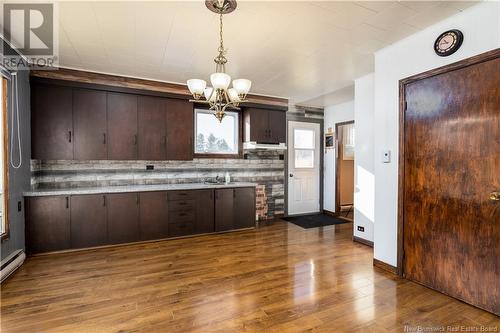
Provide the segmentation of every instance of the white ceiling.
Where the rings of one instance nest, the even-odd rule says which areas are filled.
[[[317,97],[351,85],[354,79],[373,71],[373,52],[470,6],[474,2],[454,1],[437,2],[419,1],[388,1],[344,2],[322,1],[306,2],[272,1],[239,1],[236,11],[224,17],[225,45],[228,50],[227,72],[234,78],[243,77],[253,80],[252,93],[289,97],[294,104],[311,100],[311,105],[323,105],[327,99]],[[184,83],[189,77],[206,79],[215,70],[213,61],[218,45],[218,16],[207,9],[202,1],[110,2],[60,2],[59,12],[60,24],[60,66],[165,81]]]

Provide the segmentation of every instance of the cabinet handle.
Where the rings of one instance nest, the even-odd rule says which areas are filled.
[[[106,135],[107,134],[103,133],[103,144],[106,144]]]
[[[179,216],[186,216],[186,214],[184,213],[180,213]]]
[[[185,202],[180,202],[179,205],[187,205],[187,203]]]
[[[167,144],[167,136],[163,136],[162,139],[162,144],[165,145]]]
[[[233,190],[233,199],[236,198],[236,192],[237,191]]]
[[[68,131],[68,140],[70,144],[72,141],[72,131]]]
[[[215,191],[215,199],[218,200],[219,198],[218,191]]]
[[[213,199],[213,192],[215,191],[210,191],[210,199]]]
[[[69,207],[69,197],[66,197],[66,209],[70,208]]]
[[[138,136],[136,135],[134,135],[134,145],[137,145],[138,143]]]
[[[137,194],[136,197],[136,204],[139,205],[140,199],[139,194]]]
[[[107,196],[103,195],[103,206],[106,206],[106,197]]]

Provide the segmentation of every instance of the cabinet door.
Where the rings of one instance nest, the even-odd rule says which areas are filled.
[[[269,117],[268,110],[255,108],[247,108],[245,111],[245,130],[250,132],[245,134],[245,141],[251,141],[261,143],[268,143],[270,139],[269,138]]]
[[[269,110],[269,127],[270,139],[271,143],[286,143],[286,112],[282,111],[277,111]]]
[[[70,248],[70,220],[69,197],[61,196],[51,196],[49,197],[35,197],[27,199],[28,208],[27,211],[27,248],[29,253],[38,253],[66,249]]]
[[[106,195],[107,216],[108,244],[114,244],[132,242],[140,239],[139,224],[139,193],[119,193],[117,194],[110,194]]]
[[[235,188],[234,191],[234,228],[237,229],[253,227],[255,226],[256,215],[255,192],[255,188]]]
[[[73,159],[73,144],[72,139],[73,131],[72,96],[72,88],[53,85],[35,84],[33,92],[31,120],[32,132],[32,158],[37,159],[58,160],[56,159],[67,160]]]
[[[166,142],[167,138],[166,133],[166,114],[165,110],[164,99],[155,97],[138,96],[138,160],[166,160]]]
[[[214,222],[214,190],[210,189],[211,190],[200,190],[196,191],[197,198],[196,203],[196,220],[195,233],[207,233],[214,232],[215,227]]]
[[[107,158],[107,147],[106,142],[107,138],[106,105],[106,92],[86,89],[73,89],[73,112],[74,136],[74,156],[76,160],[102,160]]]
[[[193,133],[194,131],[193,104],[187,101],[174,99],[166,99],[167,125],[167,160],[193,160]]]
[[[146,240],[166,238],[168,235],[168,215],[167,196],[166,192],[143,192],[139,194],[140,218],[140,232],[142,240]]]
[[[215,189],[215,231],[222,231],[234,229],[233,222],[234,211],[233,206],[234,206],[233,189]]]
[[[117,93],[107,93],[107,129],[108,137],[107,139],[108,159],[113,160],[133,160],[137,158],[137,145],[138,141],[137,130],[137,95]]]
[[[74,196],[71,196],[71,244],[72,248],[82,248],[103,245],[107,243],[106,203],[106,199],[105,195],[78,195]]]

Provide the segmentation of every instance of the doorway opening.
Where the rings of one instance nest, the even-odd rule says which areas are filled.
[[[354,207],[353,208],[354,196],[354,162],[355,132],[354,121],[349,121],[347,122],[337,123],[335,126],[336,140],[337,144],[336,155],[336,165],[335,200],[335,210],[339,216],[353,221]]]

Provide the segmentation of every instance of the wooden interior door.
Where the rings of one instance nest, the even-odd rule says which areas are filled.
[[[415,79],[403,85],[406,104],[404,115],[404,126],[403,235],[404,256],[403,267],[405,277],[486,310],[500,315],[500,202],[490,199],[492,192],[500,190],[500,60],[498,51],[495,56],[473,63],[466,61],[463,66],[453,66],[450,70],[428,77]]]

